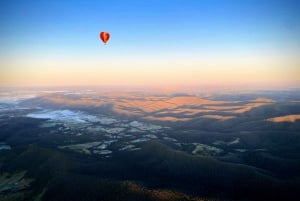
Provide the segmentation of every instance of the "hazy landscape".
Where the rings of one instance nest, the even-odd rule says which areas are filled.
[[[107,1],[91,0],[11,0],[0,2],[0,201],[275,201],[286,201],[299,200],[300,181],[300,0],[152,0],[111,0]]]
[[[0,200],[100,200],[163,200],[289,200],[298,195],[300,180],[300,89],[270,91],[257,91],[238,93],[214,93],[210,95],[199,92],[194,94],[149,92],[135,90],[118,93],[102,89],[71,89],[51,90],[34,89],[9,91],[2,88],[0,106]]]

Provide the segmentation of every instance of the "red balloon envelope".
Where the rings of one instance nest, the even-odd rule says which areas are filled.
[[[104,42],[102,43],[106,44],[110,37],[110,34],[106,32],[101,32],[100,35],[100,39]]]

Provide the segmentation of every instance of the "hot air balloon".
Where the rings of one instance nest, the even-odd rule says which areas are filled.
[[[107,32],[101,32],[100,35],[100,39],[104,42],[102,43],[106,44],[110,37],[110,34]]]

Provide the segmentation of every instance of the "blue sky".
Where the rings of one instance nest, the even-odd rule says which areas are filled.
[[[8,55],[11,59],[21,57],[32,56],[54,58],[96,58],[109,57],[114,59],[120,57],[132,58],[139,57],[151,60],[157,57],[166,57],[193,55],[199,52],[204,52],[208,54],[238,54],[242,53],[249,54],[260,52],[278,52],[284,54],[298,54],[300,47],[300,1],[284,0],[201,0],[197,1],[191,0],[150,0],[146,1],[122,0],[62,1],[51,0],[32,1],[12,0],[10,1],[1,1],[0,12],[1,26],[0,51],[1,55]],[[103,48],[98,36],[100,31],[108,31],[111,35],[108,47]]]

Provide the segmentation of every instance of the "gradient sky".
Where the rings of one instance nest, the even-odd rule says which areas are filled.
[[[166,83],[170,85],[199,85],[203,84],[222,85],[240,85],[287,86],[300,87],[300,1],[282,0],[181,0],[108,0],[104,1],[98,0],[89,1],[39,0],[9,0],[0,2],[0,86],[19,85],[23,86],[32,85],[158,85]],[[99,39],[99,31],[107,31],[112,35],[107,45],[103,45]]]

